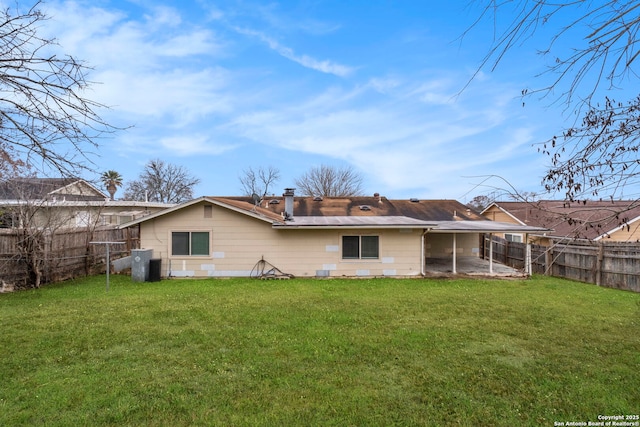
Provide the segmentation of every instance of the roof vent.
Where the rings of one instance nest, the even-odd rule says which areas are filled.
[[[280,202],[280,201],[276,199],[273,199],[269,201],[269,204],[279,204]]]
[[[317,196],[312,200],[317,201],[323,201],[323,197],[319,196]]]
[[[366,211],[371,211],[371,206],[367,205],[362,205],[358,207],[361,209],[359,210]]]
[[[412,198],[411,197],[410,202],[414,203],[418,203],[420,200],[417,198]]]

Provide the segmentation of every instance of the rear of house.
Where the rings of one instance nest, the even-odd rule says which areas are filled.
[[[141,248],[153,249],[153,256],[163,260],[163,274],[170,277],[196,277],[211,276],[216,277],[250,276],[259,261],[264,260],[285,273],[301,277],[320,276],[351,276],[420,275],[422,227],[412,228],[402,224],[396,226],[365,226],[346,229],[339,227],[299,227],[286,225],[282,218],[267,213],[249,210],[242,213],[217,201],[202,199],[184,209],[179,209],[171,215],[158,216],[140,223]],[[283,226],[274,228],[274,221],[280,221]]]
[[[219,277],[254,276],[260,273],[263,261],[283,273],[301,277],[367,277],[388,276],[409,277],[423,275],[430,259],[444,260],[451,266],[450,271],[456,273],[456,259],[481,257],[480,243],[485,232],[516,229],[526,232],[529,228],[508,224],[499,227],[499,223],[487,221],[458,202],[450,200],[423,201],[415,200],[389,200],[376,194],[372,197],[329,198],[293,197],[293,190],[288,189],[282,197],[268,200],[254,200],[244,197],[202,197],[131,222],[121,227],[139,226],[140,230],[140,248],[153,250],[152,257],[161,259],[162,277]]]

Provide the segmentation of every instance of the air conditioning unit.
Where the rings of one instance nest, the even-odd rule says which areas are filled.
[[[131,273],[132,281],[140,282],[144,282],[148,281],[149,277],[149,266],[152,255],[153,249],[131,249]]]

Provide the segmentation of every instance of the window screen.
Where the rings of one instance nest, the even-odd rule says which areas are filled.
[[[172,232],[172,255],[189,255],[189,232]]]
[[[343,236],[342,241],[343,239],[342,251],[343,249],[343,259],[358,259],[360,254],[359,249],[359,236]]]
[[[209,232],[191,232],[191,255],[209,255]]]
[[[378,258],[379,254],[379,241],[378,236],[361,236],[361,246],[362,258],[372,259]]]

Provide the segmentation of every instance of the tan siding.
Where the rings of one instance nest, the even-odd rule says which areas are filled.
[[[603,241],[612,241],[629,242],[633,242],[640,241],[640,221],[637,221],[629,225],[629,228],[625,227],[615,232],[611,233],[609,238],[605,237],[604,236]]]
[[[163,275],[209,276],[246,276],[262,258],[284,272],[299,276],[316,276],[318,270],[330,270],[330,276],[355,276],[364,272],[371,276],[380,276],[385,274],[402,275],[416,275],[420,274],[421,240],[419,231],[401,232],[397,229],[383,230],[361,230],[357,232],[338,230],[274,230],[269,223],[216,206],[213,207],[213,218],[205,219],[202,203],[141,223],[141,248],[153,249],[153,258],[162,258]],[[211,235],[211,254],[207,257],[182,257],[169,255],[171,231],[210,231]],[[342,234],[380,235],[380,258],[375,260],[341,260],[341,238]]]
[[[520,223],[500,209],[494,206],[493,206],[483,213],[483,216],[488,219],[493,221],[500,222],[519,224]],[[505,239],[505,233],[493,233],[494,236]]]
[[[493,206],[483,213],[484,217],[490,220],[498,222],[502,222],[516,224],[521,224],[511,216],[507,214],[503,211],[497,207]]]

